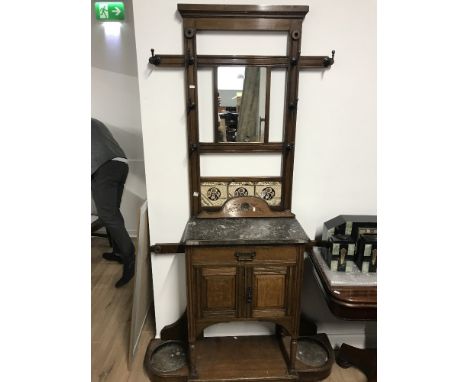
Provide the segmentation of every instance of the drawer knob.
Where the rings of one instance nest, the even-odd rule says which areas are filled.
[[[256,254],[255,252],[236,252],[235,255],[238,261],[251,261],[255,258]]]

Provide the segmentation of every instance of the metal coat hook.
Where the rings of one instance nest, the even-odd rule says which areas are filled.
[[[325,57],[323,61],[323,63],[324,67],[328,67],[334,64],[334,62],[335,50],[332,50],[332,57]]]
[[[294,101],[290,102],[288,106],[289,110],[293,110],[297,109],[298,99],[297,97]]]
[[[161,61],[160,56],[155,56],[154,54],[154,50],[155,49],[151,48],[151,57],[149,59],[149,63],[155,65],[159,65]]]
[[[187,108],[189,112],[194,109],[195,109],[196,105],[196,103],[192,100],[190,100],[188,104]]]
[[[188,65],[193,65],[195,61],[194,57],[193,56],[193,55],[189,49],[187,51],[187,61]]]

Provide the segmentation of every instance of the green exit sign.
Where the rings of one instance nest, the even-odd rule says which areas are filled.
[[[97,20],[106,21],[117,21],[124,20],[125,10],[123,2],[95,2],[95,11]]]

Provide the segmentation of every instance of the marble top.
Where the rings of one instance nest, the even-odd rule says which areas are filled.
[[[299,223],[295,218],[281,218],[234,218],[202,219],[192,218],[187,224],[182,241],[187,245],[249,245],[272,244],[299,244],[306,243],[310,240]]]
[[[353,266],[350,272],[345,272],[331,271],[321,255],[321,251],[327,249],[318,247],[314,247],[312,255],[316,261],[328,280],[331,286],[377,286],[377,273],[362,273],[353,261]]]

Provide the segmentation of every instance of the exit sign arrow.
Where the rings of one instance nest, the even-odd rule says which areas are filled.
[[[117,21],[124,20],[125,14],[124,2],[95,2],[95,9],[96,19],[102,21]]]

